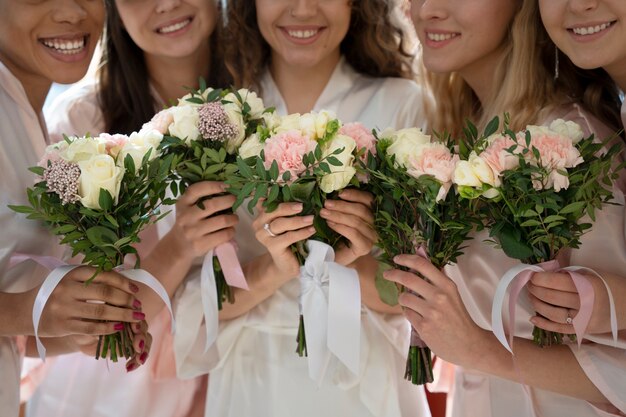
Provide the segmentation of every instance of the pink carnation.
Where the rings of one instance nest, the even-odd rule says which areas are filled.
[[[376,140],[374,136],[371,132],[367,130],[363,124],[357,122],[353,123],[348,123],[340,128],[339,133],[340,134],[348,136],[355,140],[357,152],[364,148],[365,152],[361,158],[366,161],[368,151],[375,155],[376,155],[376,148],[375,146]]]
[[[298,131],[293,130],[283,132],[271,137],[266,140],[264,149],[265,157],[265,167],[269,169],[273,161],[277,162],[280,176],[287,171],[291,172],[292,180],[305,170],[303,162],[303,156],[308,153],[314,151],[317,143]]]
[[[434,143],[424,146],[418,154],[410,158],[407,173],[413,177],[417,178],[423,175],[430,175],[443,184],[437,196],[437,201],[444,199],[450,187],[455,169],[459,159],[458,155],[453,155],[445,145],[437,143]]]
[[[517,155],[513,154],[507,150],[517,143],[511,138],[507,136],[497,135],[491,141],[490,145],[479,155],[490,167],[493,171],[495,176],[499,178],[503,171],[514,169],[519,165],[519,160]]]
[[[172,112],[170,112],[168,108],[159,112],[148,122],[143,125],[142,129],[146,129],[155,130],[159,131],[161,134],[165,135],[168,131],[170,125],[174,122],[174,118]]]

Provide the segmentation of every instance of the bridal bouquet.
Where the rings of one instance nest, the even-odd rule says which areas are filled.
[[[261,99],[253,92],[245,89],[235,90],[208,89],[202,80],[200,89],[192,92],[181,99],[177,105],[161,111],[146,125],[158,130],[165,135],[160,147],[163,155],[172,157],[171,191],[175,197],[182,194],[189,185],[201,181],[223,181],[237,170],[236,161],[237,153],[244,139],[266,124],[266,118],[271,118],[273,109],[266,109]],[[232,243],[227,243],[215,249],[216,256],[211,252],[204,263],[211,263],[209,273],[214,274],[218,309],[221,310],[223,301],[234,302],[234,295],[230,285],[248,289],[240,266],[232,264],[229,259],[236,259],[236,253]],[[202,201],[197,204],[203,209]]]
[[[374,210],[376,231],[379,237],[379,246],[383,251],[379,258],[382,268],[392,267],[394,257],[400,254],[420,254],[428,258],[436,267],[441,268],[457,259],[462,253],[462,247],[474,225],[479,224],[478,219],[469,208],[468,200],[461,200],[452,188],[454,171],[460,157],[454,153],[451,141],[433,141],[430,136],[423,134],[419,128],[388,130],[378,134],[375,154],[370,153],[367,163],[367,170],[370,176],[369,187],[375,198]],[[433,381],[430,350],[413,328],[405,373],[405,378],[417,385]]]
[[[317,380],[321,379],[324,359],[327,354],[325,338],[329,338],[327,345],[354,373],[358,373],[360,335],[360,294],[358,276],[354,270],[334,263],[334,248],[346,243],[346,239],[330,228],[320,214],[326,200],[336,198],[338,192],[348,187],[359,187],[359,167],[355,161],[374,148],[375,139],[362,125],[355,123],[344,125],[329,112],[294,114],[275,120],[243,143],[238,161],[238,173],[229,179],[230,191],[237,197],[235,208],[249,198],[248,208],[251,212],[262,197],[266,211],[273,211],[282,202],[299,202],[303,204],[302,215],[314,215],[315,234],[307,241],[298,242],[292,249],[301,266],[300,280],[302,285],[299,331],[297,337],[297,354],[309,357],[310,375]],[[344,303],[345,310],[337,317],[332,316],[335,302]],[[339,345],[352,346],[348,349],[335,348]],[[338,295],[343,285],[344,298]],[[329,303],[327,311],[319,308]]]
[[[533,271],[563,271],[571,275],[581,295],[593,290],[586,286],[586,280],[575,272],[582,268],[572,267],[561,269],[555,259],[561,249],[579,247],[581,235],[591,228],[597,211],[612,199],[611,187],[623,165],[615,167],[613,161],[622,148],[617,144],[610,146],[609,141],[599,142],[592,136],[585,138],[580,126],[571,121],[555,120],[548,126],[527,126],[522,132],[513,132],[505,127],[504,133],[495,133],[500,121],[495,118],[485,135],[479,138],[474,128],[469,128],[469,140],[464,142],[467,159],[459,164],[455,173],[461,195],[481,202],[485,222],[495,243],[508,256],[519,260],[525,264],[511,270],[503,278],[497,290],[492,313],[495,334],[510,351],[502,326],[501,309],[506,288],[513,282],[510,298],[510,309],[514,316],[514,306],[519,292],[530,278]],[[585,310],[590,311],[594,300],[583,297],[580,311],[573,322],[580,343],[588,321]],[[562,343],[562,334],[543,330],[535,327],[533,332],[534,340],[540,347]],[[515,318],[511,317],[511,327]]]
[[[145,129],[127,136],[103,134],[97,137],[65,137],[65,141],[49,146],[39,166],[29,169],[40,178],[34,187],[26,190],[30,206],[9,206],[13,211],[26,214],[29,219],[43,221],[55,235],[62,236],[61,243],[69,245],[72,249],[72,256],[83,255],[83,263],[95,267],[96,271],[87,283],[97,278],[98,273],[111,270],[122,265],[127,254],[138,255],[133,245],[139,241],[139,233],[148,225],[157,221],[164,215],[160,213],[160,205],[170,203],[165,196],[172,157],[160,158],[157,149],[162,138],[162,134],[153,130]],[[118,357],[130,358],[135,354],[132,345],[133,334],[127,322],[124,329],[114,334],[100,337],[96,357],[109,358],[115,362]],[[136,273],[133,278],[156,288],[150,283]],[[139,256],[134,267],[139,268]]]

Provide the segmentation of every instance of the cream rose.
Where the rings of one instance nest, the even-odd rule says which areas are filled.
[[[571,139],[573,144],[576,144],[585,137],[584,133],[581,127],[576,123],[572,121],[566,121],[562,119],[557,119],[552,122],[549,127],[552,130],[558,133]]]
[[[410,164],[411,157],[419,153],[420,147],[430,143],[430,136],[426,135],[418,128],[408,128],[399,130],[392,133],[391,131],[384,131],[382,137],[386,137],[391,139],[392,143],[387,149],[387,154],[395,156],[395,162],[396,166],[407,168]]]
[[[104,154],[100,155],[95,155],[91,158],[78,163],[81,173],[79,181],[79,186],[78,193],[81,199],[83,206],[93,209],[101,209],[99,202],[100,188],[109,192],[116,203],[119,195],[121,182],[124,175],[124,169],[116,165],[115,161],[111,156]]]
[[[158,130],[143,129],[139,132],[133,132],[130,136],[128,141],[122,148],[119,155],[118,162],[118,166],[124,166],[124,161],[127,155],[130,155],[133,159],[135,167],[138,170],[141,166],[142,161],[146,153],[150,152],[149,160],[156,159],[158,152],[157,150],[163,136]]]
[[[263,143],[261,143],[257,134],[253,134],[244,141],[239,149],[239,155],[243,158],[247,158],[257,156],[259,156],[264,147]]]
[[[468,161],[474,174],[479,180],[482,184],[487,184],[493,187],[499,185],[499,179],[494,174],[494,172],[488,163],[482,158],[476,155],[476,153],[472,152],[469,157]]]
[[[235,153],[245,138],[245,125],[241,111],[241,109],[238,104],[232,103],[228,103],[223,105],[224,110],[229,121],[237,130],[237,135],[233,138],[229,139],[225,144],[225,147],[228,153],[231,154]]]
[[[106,145],[105,141],[99,138],[87,137],[79,137],[77,138],[72,138],[72,143],[68,145],[65,149],[59,152],[60,157],[65,160],[70,162],[77,163],[91,158],[96,155],[106,154]]]
[[[197,140],[200,135],[198,128],[199,118],[197,107],[189,105],[180,105],[182,106],[172,107],[171,110],[173,120],[168,129],[171,136],[175,136],[188,142],[193,140]]]
[[[320,181],[320,189],[326,193],[330,193],[345,188],[356,173],[356,169],[352,165],[354,158],[353,153],[356,147],[356,142],[351,137],[344,135],[337,135],[324,147],[323,156],[326,157],[330,155],[338,149],[343,149],[339,154],[333,155],[341,162],[342,166],[335,166],[329,163],[330,173],[323,176]]]
[[[262,117],[264,121],[266,126],[271,133],[275,132],[277,128],[281,125],[281,117],[275,112],[265,112],[267,113],[263,113]]]
[[[203,104],[190,103],[192,102],[186,101],[193,96],[190,92],[178,100],[178,105],[175,107],[185,106],[198,107],[202,105]],[[206,101],[209,94],[211,92],[215,89],[212,88],[207,88],[203,94],[201,95],[205,102]],[[198,98],[198,94],[194,94],[196,95],[194,96]]]
[[[453,182],[459,186],[464,186],[478,188],[482,187],[482,183],[478,177],[475,173],[471,164],[469,161],[459,161],[456,166],[453,177]]]
[[[257,119],[261,117],[265,109],[264,103],[262,99],[253,91],[246,89],[239,89],[238,92],[241,98],[249,105],[250,109],[249,115],[254,119]]]
[[[282,133],[290,131],[297,131],[302,132],[300,121],[301,115],[298,113],[294,113],[280,118],[279,124],[275,128],[275,133]],[[310,138],[313,139],[313,137]]]

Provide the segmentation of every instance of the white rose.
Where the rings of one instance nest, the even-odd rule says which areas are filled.
[[[255,133],[246,139],[241,145],[239,149],[239,154],[243,159],[255,156],[259,156],[264,147],[263,143],[261,143],[257,134]]]
[[[292,130],[302,131],[301,126],[300,120],[301,116],[299,113],[294,113],[280,118],[280,123],[275,129],[275,133],[280,133],[288,131],[294,131]]]
[[[345,188],[356,173],[356,169],[352,165],[354,158],[353,153],[356,147],[356,142],[351,137],[344,135],[337,135],[324,147],[323,154],[324,157],[331,155],[335,151],[344,148],[339,154],[333,155],[343,164],[339,167],[328,163],[331,173],[323,176],[320,181],[320,189],[326,193],[330,193]]]
[[[93,209],[101,209],[99,202],[100,189],[104,189],[110,193],[116,204],[119,195],[121,182],[124,175],[124,169],[115,165],[115,159],[108,155],[102,154],[100,155],[95,155],[90,159],[79,162],[79,167],[81,171],[78,193],[81,198],[81,203],[86,207]]]
[[[235,127],[237,131],[237,135],[233,138],[229,139],[225,144],[225,148],[229,154],[234,154],[241,144],[245,138],[245,125],[241,111],[240,107],[236,104],[232,103],[228,103],[223,105],[226,114],[228,118],[230,123]]]
[[[465,186],[479,188],[483,186],[480,180],[476,175],[469,161],[459,161],[456,166],[453,177],[453,182],[459,186]]]
[[[576,123],[572,121],[566,121],[562,119],[558,119],[553,121],[550,125],[550,129],[558,133],[571,139],[573,144],[577,143],[585,137],[584,133],[581,127]]]
[[[475,152],[472,152],[469,157],[469,163],[474,174],[479,180],[481,183],[490,185],[495,187],[497,179],[493,171],[487,162],[481,157],[477,156]]]
[[[253,119],[257,119],[261,117],[265,109],[264,103],[262,99],[253,91],[246,89],[239,89],[238,92],[244,101],[250,106],[250,110],[249,114]]]
[[[275,132],[275,131],[281,124],[281,117],[275,112],[266,112],[268,113],[263,113],[262,117],[264,121],[266,126],[270,132]]]
[[[395,156],[395,162],[396,166],[407,167],[410,165],[410,160],[412,156],[419,154],[421,146],[426,145],[430,143],[430,136],[426,135],[418,128],[408,128],[399,130],[392,133],[389,131],[384,131],[382,137],[386,137],[391,139],[392,143],[387,149],[387,154]]]
[[[198,129],[199,119],[198,111],[196,107],[189,105],[183,105],[170,108],[173,117],[173,121],[168,128],[170,135],[185,140],[187,143],[193,140],[197,140],[201,134]]]
[[[72,143],[59,153],[62,159],[71,162],[77,163],[91,158],[96,155],[106,154],[106,145],[104,141],[98,138],[88,137],[81,137],[77,138],[73,138]]]
[[[133,159],[135,167],[138,171],[140,169],[143,159],[146,153],[150,152],[149,160],[156,159],[158,152],[157,150],[163,136],[159,131],[152,129],[143,129],[139,132],[133,132],[130,136],[128,141],[121,149],[118,160],[118,165],[124,166],[124,161],[127,155],[131,155]]]

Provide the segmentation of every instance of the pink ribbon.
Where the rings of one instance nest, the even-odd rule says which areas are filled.
[[[233,242],[228,242],[218,246],[215,250],[215,253],[220,263],[225,279],[229,286],[233,286],[242,289],[249,290],[249,288],[237,255],[237,251]]]
[[[595,296],[593,287],[587,278],[577,271],[584,271],[595,275],[604,281],[598,273],[590,269],[581,267],[574,267],[560,268],[557,260],[553,260],[535,265],[527,265],[523,264],[517,265],[505,273],[496,290],[492,307],[492,324],[493,332],[500,342],[512,353],[512,347],[514,338],[515,310],[520,293],[535,272],[562,272],[570,275],[578,292],[580,299],[580,307],[578,313],[572,322],[579,348],[592,315]],[[507,343],[502,320],[502,308],[506,291],[510,285],[511,289],[509,300],[509,340]],[[617,337],[617,327],[612,325],[612,329],[615,340]],[[610,291],[607,286],[611,300]]]
[[[213,269],[213,260],[214,252],[217,257],[223,272],[226,283],[231,286],[237,287],[242,289],[249,290],[246,280],[239,262],[234,242],[227,242],[210,251],[205,255],[201,272],[201,298],[205,322],[206,336],[204,352],[207,352],[217,338],[219,324],[218,315],[217,293],[215,272]]]

